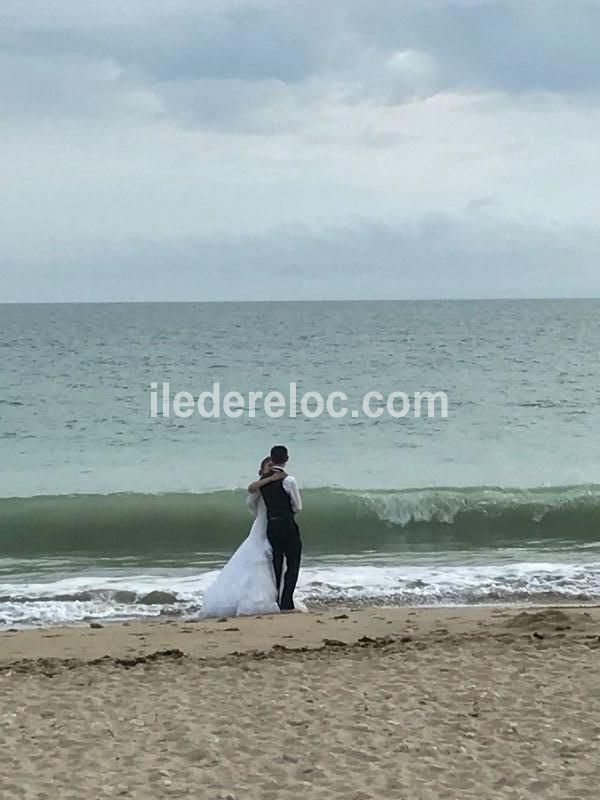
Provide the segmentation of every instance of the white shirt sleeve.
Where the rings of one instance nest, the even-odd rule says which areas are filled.
[[[295,477],[293,477],[288,475],[283,481],[283,487],[290,497],[292,508],[295,514],[296,513],[302,510],[302,501]]]
[[[258,503],[260,495],[260,491],[255,491],[257,492],[247,494],[246,502],[249,512],[256,518],[258,511]]]

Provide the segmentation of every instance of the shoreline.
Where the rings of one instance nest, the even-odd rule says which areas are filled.
[[[540,600],[519,599],[513,602],[497,601],[469,603],[425,603],[413,604],[400,602],[388,596],[385,601],[373,598],[369,601],[346,601],[339,599],[310,601],[310,605],[304,607],[309,615],[320,615],[341,610],[354,613],[369,613],[374,610],[405,612],[412,611],[422,611],[429,613],[448,610],[465,611],[481,609],[496,610],[517,610],[555,608],[591,609],[600,607],[600,598],[575,598],[571,601],[565,601],[560,595]],[[0,627],[0,637],[7,633],[68,631],[72,629],[80,630],[89,628],[100,629],[134,625],[187,624],[197,625],[204,622],[214,622],[215,618],[206,618],[199,616],[201,609],[197,610],[198,614],[180,610],[174,610],[166,605],[155,615],[133,613],[116,617],[96,616],[90,615],[82,618],[65,621],[59,620],[33,623],[5,622]],[[275,618],[279,615],[265,615],[233,616],[229,619],[257,619],[265,617]]]

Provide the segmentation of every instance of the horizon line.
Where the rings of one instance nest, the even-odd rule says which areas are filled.
[[[148,300],[0,300],[0,306],[70,305],[125,305],[176,304],[180,305],[209,304],[234,304],[317,303],[389,303],[412,302],[482,302],[573,301],[600,300],[600,295],[566,295],[562,296],[527,296],[433,297],[376,298],[327,298],[305,299],[232,299],[184,300],[178,299]]]

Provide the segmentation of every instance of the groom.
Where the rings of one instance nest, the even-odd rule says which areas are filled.
[[[299,574],[302,546],[299,529],[294,517],[295,513],[302,509],[302,502],[295,478],[288,475],[282,480],[276,480],[262,486],[260,490],[267,509],[267,537],[271,545],[276,584],[280,593],[278,600],[281,611],[294,611],[293,596]],[[272,475],[277,471],[284,471],[289,457],[286,446],[278,445],[271,448]],[[286,570],[282,591],[281,582],[284,555],[286,560]]]

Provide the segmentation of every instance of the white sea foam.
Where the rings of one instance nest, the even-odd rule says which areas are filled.
[[[309,566],[302,570],[297,597],[309,605],[325,603],[425,605],[448,604],[471,604],[587,600],[600,599],[600,561],[580,563],[537,562],[438,566],[347,565]],[[163,576],[136,574],[114,577],[93,576],[69,578],[57,581],[5,585],[0,603],[0,621],[3,626],[64,624],[75,623],[91,618],[107,620],[157,616],[163,612],[194,616],[201,609],[203,593],[217,573],[211,571],[196,575],[177,575]],[[147,604],[141,599],[151,591],[169,592],[174,599],[163,604]]]

